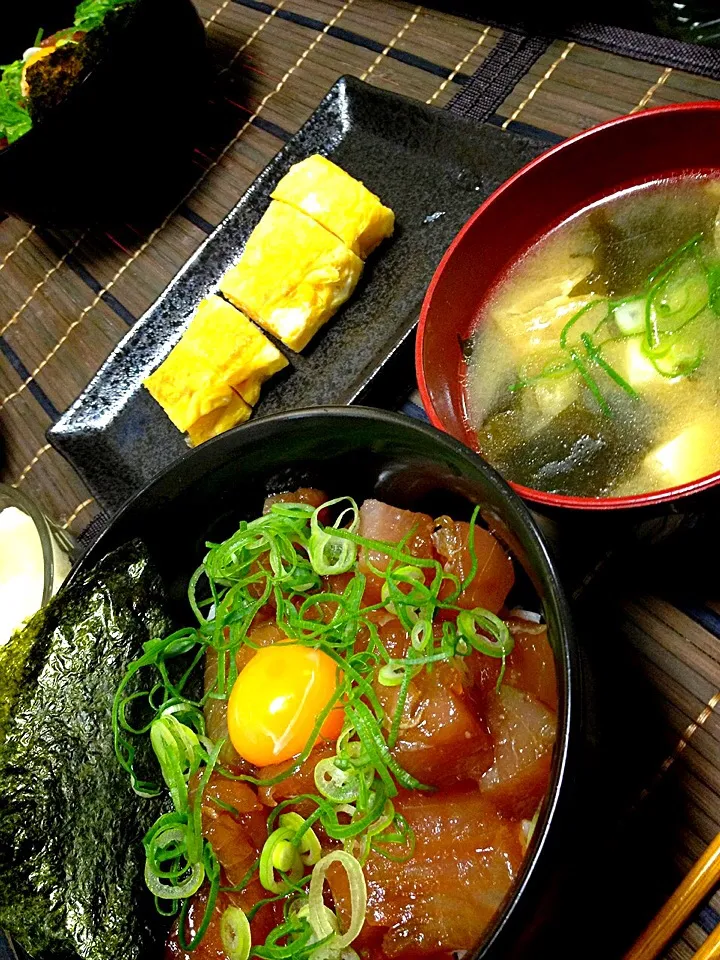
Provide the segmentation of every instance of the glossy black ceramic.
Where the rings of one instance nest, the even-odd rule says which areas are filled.
[[[358,407],[304,411],[257,420],[208,442],[181,458],[124,507],[78,568],[84,572],[110,549],[136,536],[145,540],[169,589],[179,623],[191,621],[185,592],[188,578],[205,553],[205,541],[229,537],[239,521],[259,515],[265,495],[305,485],[319,486],[331,496],[350,494],[359,501],[372,496],[402,507],[467,519],[476,502],[505,528],[517,562],[516,603],[540,605],[549,626],[549,634],[555,655],[559,688],[558,734],[550,789],[528,857],[510,900],[476,955],[477,960],[541,956],[528,950],[537,926],[550,916],[557,872],[566,860],[568,833],[572,818],[581,726],[581,695],[578,658],[565,599],[542,538],[523,502],[485,462],[458,442],[431,427],[399,415]]]
[[[204,29],[191,0],[136,0],[122,26],[112,32],[105,57],[53,112],[10,146],[0,152],[0,209],[38,224],[79,224],[151,216],[172,201],[186,179],[193,136],[201,119],[207,78]],[[16,59],[30,46],[47,7],[54,5],[46,0],[31,0],[21,5],[23,16],[4,18],[1,33],[5,62]],[[55,29],[68,24],[53,22]]]
[[[48,434],[50,441],[70,460],[105,509],[115,509],[185,450],[184,438],[142,386],[142,379],[158,366],[182,334],[199,302],[217,287],[223,274],[240,256],[246,240],[267,208],[272,190],[291,165],[314,153],[325,154],[379,195],[396,212],[396,233],[371,256],[353,297],[317,335],[302,355],[289,352],[290,366],[266,385],[255,415],[271,414],[304,407],[354,402],[372,382],[382,378],[388,359],[412,333],[428,283],[448,244],[476,207],[506,178],[544,149],[540,141],[458,118],[451,114],[348,77],[339,80],[309,119],[262,172],[235,207],[113,353],[86,390]],[[404,388],[409,392],[413,375],[410,371]]]

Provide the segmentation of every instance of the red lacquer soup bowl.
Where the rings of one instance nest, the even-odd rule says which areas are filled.
[[[620,118],[591,129],[559,144],[519,171],[488,198],[464,226],[447,251],[434,276],[423,303],[416,347],[416,370],[423,403],[432,423],[477,450],[477,439],[465,416],[463,343],[473,331],[480,308],[499,278],[534,242],[565,219],[594,202],[626,188],[666,178],[720,172],[720,102],[701,102],[658,108]],[[634,496],[594,498],[549,493],[512,484],[522,496],[543,506],[603,510],[663,504],[720,484],[720,471],[682,485]]]

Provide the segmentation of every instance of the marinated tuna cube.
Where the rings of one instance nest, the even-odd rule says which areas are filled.
[[[432,537],[434,522],[429,515],[405,510],[371,499],[364,502],[360,509],[359,535],[368,539],[385,541],[394,544],[402,544],[402,551],[415,557],[429,559],[433,557]],[[359,569],[367,578],[365,602],[371,604],[379,602],[384,579],[373,573],[373,569],[384,571],[387,567],[390,559],[387,554],[381,551],[362,548],[359,555]]]
[[[458,606],[469,609],[481,607],[496,613],[501,609],[514,582],[514,572],[511,558],[491,533],[479,526],[475,526],[474,537],[474,550],[477,562],[473,579],[462,592],[456,602]],[[454,521],[447,516],[438,519],[438,527],[433,536],[433,544],[447,572],[454,575],[462,583],[469,577],[473,570],[469,536],[471,526],[467,523]],[[443,583],[440,596],[444,600],[453,590],[452,582]]]
[[[522,852],[517,825],[503,820],[492,803],[473,791],[451,791],[432,794],[403,794],[395,800],[395,809],[404,816],[416,834],[415,854],[407,862],[399,864],[373,851],[365,867],[368,891],[367,921],[357,945],[373,944],[382,930],[381,951],[388,957],[426,955],[474,948],[507,894],[522,862]],[[334,899],[341,916],[347,917],[348,905],[347,880],[343,870],[330,870],[329,879]]]
[[[514,647],[507,659],[505,678],[508,685],[527,692],[553,711],[557,712],[558,698],[554,655],[549,643],[546,626],[512,618],[508,623],[514,639]]]
[[[488,695],[487,721],[495,746],[495,761],[481,779],[481,791],[506,815],[518,818],[531,818],[548,788],[552,752],[556,731],[556,714],[525,692],[503,684],[499,692]]]
[[[411,681],[400,724],[400,733],[392,753],[400,765],[422,783],[439,787],[456,785],[461,782],[479,780],[493,763],[493,744],[487,730],[476,717],[471,700],[467,697],[463,681],[466,677],[461,664],[440,663],[431,673],[424,669]],[[388,716],[386,723],[389,727],[396,712],[398,700],[398,687],[389,687],[377,683],[376,692]]]

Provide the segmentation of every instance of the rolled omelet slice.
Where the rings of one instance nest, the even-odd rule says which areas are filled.
[[[336,236],[359,257],[364,260],[381,241],[393,234],[395,217],[391,209],[383,205],[379,198],[357,180],[331,161],[316,154],[294,165],[280,181],[271,195],[273,199],[289,204],[309,216]]]
[[[302,350],[318,330],[352,294],[363,268],[363,261],[334,235],[310,217],[290,205],[273,200],[248,240],[240,261],[226,273],[219,286],[222,293],[262,327],[276,336],[291,349]]]
[[[287,365],[287,359],[248,318],[220,297],[212,295],[200,303],[185,333],[162,364],[144,381],[144,385],[178,429],[196,435],[213,435],[250,417],[252,403],[256,402],[263,382],[274,373]]]
[[[237,393],[231,389],[229,402],[224,406],[218,408],[203,416],[188,428],[187,432],[190,445],[194,447],[207,440],[222,433],[247,420],[252,412],[252,407]]]

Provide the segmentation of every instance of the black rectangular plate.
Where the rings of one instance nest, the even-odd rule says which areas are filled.
[[[303,127],[288,141],[229,214],[114,351],[84,392],[48,432],[48,440],[71,462],[105,510],[114,511],[187,449],[183,438],[140,384],[177,343],[201,298],[216,290],[223,273],[239,258],[247,238],[266,209],[272,189],[292,164],[316,152],[328,156],[379,195],[396,213],[396,232],[370,259],[353,297],[318,335],[302,355],[293,355],[290,367],[267,384],[254,416],[315,406],[353,403],[375,386],[388,360],[412,333],[427,285],[447,246],[470,215],[498,185],[547,147],[539,141],[454,117],[449,113],[379,89],[347,76],[338,81]]]

